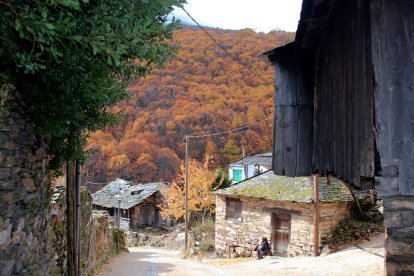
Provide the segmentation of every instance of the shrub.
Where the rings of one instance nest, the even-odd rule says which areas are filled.
[[[199,250],[201,251],[208,252],[213,252],[214,250],[214,246],[211,241],[212,240],[203,240],[199,246]]]

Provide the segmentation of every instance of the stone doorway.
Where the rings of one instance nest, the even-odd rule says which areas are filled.
[[[271,237],[272,254],[282,256],[287,256],[287,251],[290,240],[291,226],[291,219],[290,215],[272,213],[272,233]]]

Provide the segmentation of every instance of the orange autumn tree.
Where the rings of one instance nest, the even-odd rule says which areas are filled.
[[[199,216],[203,219],[215,213],[215,195],[211,192],[221,187],[225,177],[223,175],[217,184],[218,172],[209,172],[209,164],[210,158],[207,154],[205,160],[203,164],[201,164],[195,160],[190,160],[189,165],[188,198],[188,207],[190,216]],[[161,210],[161,214],[163,218],[170,217],[176,218],[177,220],[183,218],[185,213],[185,203],[184,199],[185,193],[185,168],[183,164],[181,166],[181,173],[172,182],[170,187],[161,189],[161,193],[164,199],[163,203],[159,206]]]

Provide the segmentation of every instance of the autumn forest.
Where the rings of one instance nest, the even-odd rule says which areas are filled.
[[[163,69],[153,71],[149,76],[135,81],[128,89],[129,98],[113,107],[111,111],[122,111],[123,115],[116,125],[91,134],[88,140],[88,147],[91,151],[83,167],[86,181],[97,182],[109,182],[117,177],[142,183],[154,181],[170,181],[180,173],[180,166],[185,154],[184,135],[202,135],[230,130],[268,118],[273,115],[274,71],[271,65],[257,56],[265,51],[293,40],[293,33],[274,31],[267,34],[257,33],[249,29],[235,31],[216,29],[207,30],[227,51],[221,49],[200,29],[187,26],[174,32],[174,41],[179,47],[175,56]],[[246,155],[271,149],[272,131],[272,119],[245,130],[207,138],[190,138],[190,157],[202,162],[207,153],[210,157],[210,168],[226,167],[227,164],[240,158],[244,149]]]

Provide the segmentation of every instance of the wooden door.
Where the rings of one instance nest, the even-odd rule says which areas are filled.
[[[153,205],[142,205],[141,210],[141,225],[152,225],[154,224],[155,216],[155,206]]]
[[[285,255],[287,254],[287,249],[289,244],[290,238],[290,227],[291,223],[290,216],[288,215],[283,215],[275,214],[275,212],[272,216],[272,250],[274,254]]]

